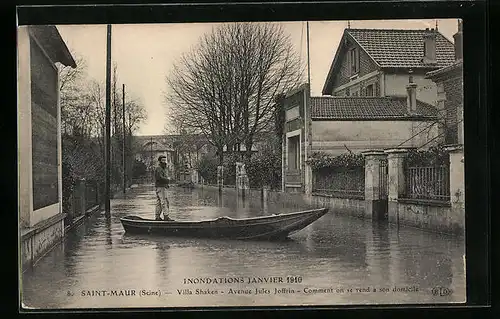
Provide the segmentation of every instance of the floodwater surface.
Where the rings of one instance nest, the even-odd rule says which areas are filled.
[[[154,217],[154,192],[152,186],[139,186],[128,191],[125,197],[112,199],[111,218],[106,218],[103,213],[96,214],[68,234],[64,241],[45,256],[32,268],[23,273],[21,281],[21,299],[25,307],[39,308],[195,307],[220,306],[261,306],[438,303],[465,302],[464,240],[411,228],[398,227],[330,212],[314,223],[294,235],[287,241],[273,242],[172,238],[125,234],[118,218],[131,214],[149,218]],[[169,188],[168,195],[171,205],[171,216],[177,220],[195,220],[228,216],[238,218],[293,211],[309,208],[306,204],[286,202],[262,204],[260,198],[241,199],[226,190],[220,197],[216,190]]]

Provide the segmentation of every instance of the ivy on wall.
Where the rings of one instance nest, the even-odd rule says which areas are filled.
[[[364,158],[362,154],[351,153],[347,153],[337,156],[332,156],[326,153],[322,152],[314,152],[308,161],[308,163],[311,167],[313,171],[317,171],[325,169],[354,168],[364,167]]]
[[[62,188],[62,200],[63,212],[68,213],[71,211],[71,196],[73,192],[76,181],[76,179],[73,173],[73,168],[70,160],[68,160],[67,156],[62,156],[62,181],[63,179]]]
[[[435,146],[425,150],[415,150],[417,149],[410,150],[406,159],[406,165],[410,167],[416,167],[439,166],[449,166],[449,153],[441,146]]]
[[[308,163],[311,167],[313,171],[317,171],[327,169],[339,169],[343,168],[346,169],[364,167],[364,158],[362,154],[351,153],[347,153],[337,156],[333,156],[323,152],[314,152],[308,161]],[[406,160],[407,166],[416,167],[449,165],[449,153],[441,146],[435,146],[425,150],[420,150],[414,149],[409,151]]]

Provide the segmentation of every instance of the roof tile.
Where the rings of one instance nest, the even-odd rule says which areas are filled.
[[[410,68],[429,67],[422,62],[422,55],[424,48],[423,35],[430,31],[422,30],[408,30],[386,29],[346,29],[346,32],[350,34],[373,59],[382,67],[399,67]],[[444,67],[455,62],[454,44],[440,33],[436,31],[436,57],[437,63],[435,67]]]
[[[420,117],[433,118],[437,116],[437,109],[431,105],[421,101],[417,100],[417,109],[414,114],[410,114],[407,109],[406,97],[311,97],[311,118],[318,120],[368,120],[407,119]]]

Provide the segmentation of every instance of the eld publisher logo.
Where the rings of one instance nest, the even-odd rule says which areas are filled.
[[[435,296],[441,296],[439,297],[447,296],[451,295],[453,292],[454,291],[450,288],[444,287],[434,287],[432,290],[432,294]]]

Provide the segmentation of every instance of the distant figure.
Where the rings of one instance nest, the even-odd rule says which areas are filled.
[[[157,220],[161,220],[161,214],[163,214],[165,221],[174,221],[169,216],[169,203],[168,199],[166,195],[166,189],[169,188],[169,178],[167,170],[166,156],[162,155],[158,157],[159,164],[155,170],[155,186],[157,199],[156,203],[155,218]]]

